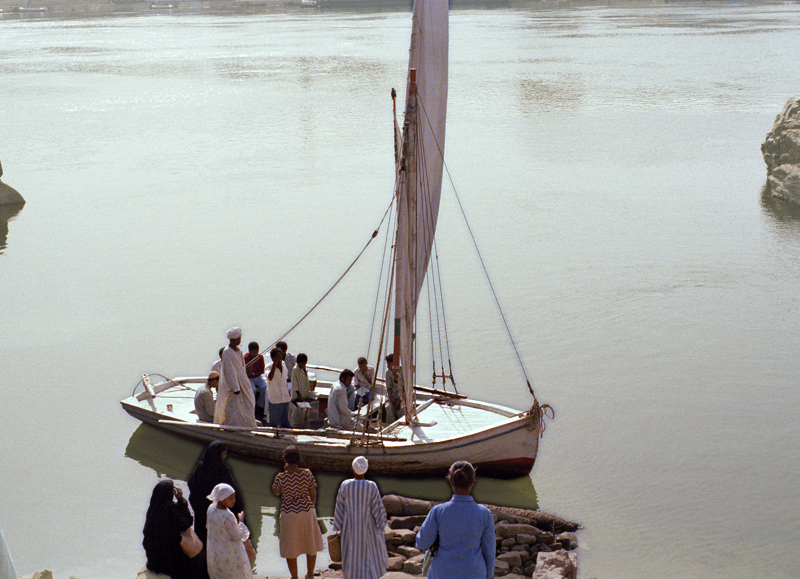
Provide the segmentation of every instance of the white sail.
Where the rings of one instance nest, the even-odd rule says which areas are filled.
[[[403,141],[403,153],[397,178],[398,222],[396,257],[395,352],[400,358],[404,383],[408,386],[415,384],[414,334],[418,297],[422,287],[430,258],[438,216],[442,178],[447,98],[448,66],[448,0],[417,0],[414,5]],[[406,409],[413,408],[413,388],[406,387]]]

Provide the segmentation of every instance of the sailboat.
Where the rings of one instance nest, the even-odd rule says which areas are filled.
[[[528,476],[536,459],[545,416],[552,418],[552,408],[538,402],[526,374],[526,379],[533,403],[524,411],[472,399],[457,392],[451,371],[433,371],[434,387],[417,386],[416,348],[417,312],[424,283],[436,281],[436,275],[429,273],[442,184],[448,78],[448,0],[415,0],[403,126],[395,122],[395,182],[392,211],[395,226],[384,306],[378,361],[382,360],[390,343],[394,360],[399,360],[403,384],[415,386],[403,388],[403,416],[391,424],[381,423],[380,405],[384,397],[376,394],[359,413],[360,419],[352,432],[328,428],[311,429],[225,426],[200,421],[194,411],[193,400],[195,389],[205,378],[165,378],[157,383],[147,374],[122,406],[131,416],[159,428],[199,442],[225,440],[231,453],[245,458],[281,465],[283,448],[295,444],[309,468],[337,472],[349,472],[353,458],[362,454],[368,458],[372,474],[394,476],[423,476],[443,473],[457,460],[470,460],[482,475],[506,478]],[[321,418],[333,381],[316,380],[314,414]],[[322,373],[337,372],[333,367],[307,366]],[[381,379],[375,379],[373,392],[379,392]],[[444,385],[450,379],[451,391]]]

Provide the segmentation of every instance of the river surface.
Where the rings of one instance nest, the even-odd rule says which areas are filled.
[[[800,211],[761,198],[766,169],[758,148],[800,78],[800,4],[607,5],[541,4],[493,9],[455,7],[451,14],[451,67],[446,164],[481,248],[537,397],[554,406],[531,477],[510,481],[478,480],[479,500],[541,508],[581,523],[579,562],[581,578],[796,578],[800,567],[800,351]],[[0,210],[0,481],[0,523],[21,575],[48,567],[60,578],[105,579],[132,577],[145,564],[140,531],[152,487],[161,475],[184,482],[202,448],[136,423],[119,406],[144,373],[204,375],[231,325],[243,326],[245,341],[272,342],[311,306],[365,244],[391,198],[393,181],[391,87],[403,88],[411,17],[407,9],[370,12],[265,8],[251,13],[186,11],[100,18],[0,20],[0,154],[7,182],[28,200],[23,210]],[[445,183],[438,240],[455,371],[462,392],[524,410],[531,400],[458,213],[452,185]],[[381,252],[371,248],[331,298],[287,339],[293,352],[306,351],[312,362],[351,367],[366,348]],[[276,468],[231,460],[259,547],[258,571],[283,574],[275,533],[277,500],[269,490]],[[442,480],[377,479],[383,491],[445,499]],[[320,474],[320,515],[329,517],[340,476]]]

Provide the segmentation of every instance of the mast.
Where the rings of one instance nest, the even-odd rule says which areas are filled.
[[[414,6],[401,156],[396,181],[397,222],[396,251],[394,360],[400,362],[405,394],[406,423],[414,422],[416,417],[413,386],[416,382],[415,332],[418,300],[428,267],[438,216],[442,176],[447,94],[448,44],[448,0],[416,0]]]

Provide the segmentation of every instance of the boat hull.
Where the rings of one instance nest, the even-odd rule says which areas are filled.
[[[160,394],[154,399],[138,400],[135,396],[122,401],[122,406],[132,417],[165,431],[204,444],[217,440],[226,441],[230,453],[249,460],[277,465],[283,465],[283,451],[287,445],[295,445],[302,455],[304,464],[315,470],[350,473],[353,458],[360,455],[366,456],[370,462],[370,471],[377,475],[405,477],[437,475],[447,472],[451,464],[458,460],[467,460],[476,465],[481,475],[499,478],[513,478],[526,476],[531,472],[538,450],[539,424],[531,424],[528,415],[504,408],[495,424],[475,430],[466,434],[428,442],[428,436],[434,427],[427,425],[413,428],[411,435],[399,440],[385,440],[383,444],[374,443],[374,434],[368,444],[351,443],[350,438],[327,438],[312,430],[307,434],[282,434],[271,429],[235,430],[200,422],[193,418],[181,419],[180,404],[174,397],[163,397],[172,402],[165,411],[163,402],[154,402],[164,395]],[[433,401],[429,405],[442,404],[444,412],[454,405],[451,401]],[[473,410],[482,403],[471,402]],[[485,405],[491,409],[503,408],[492,405]]]

